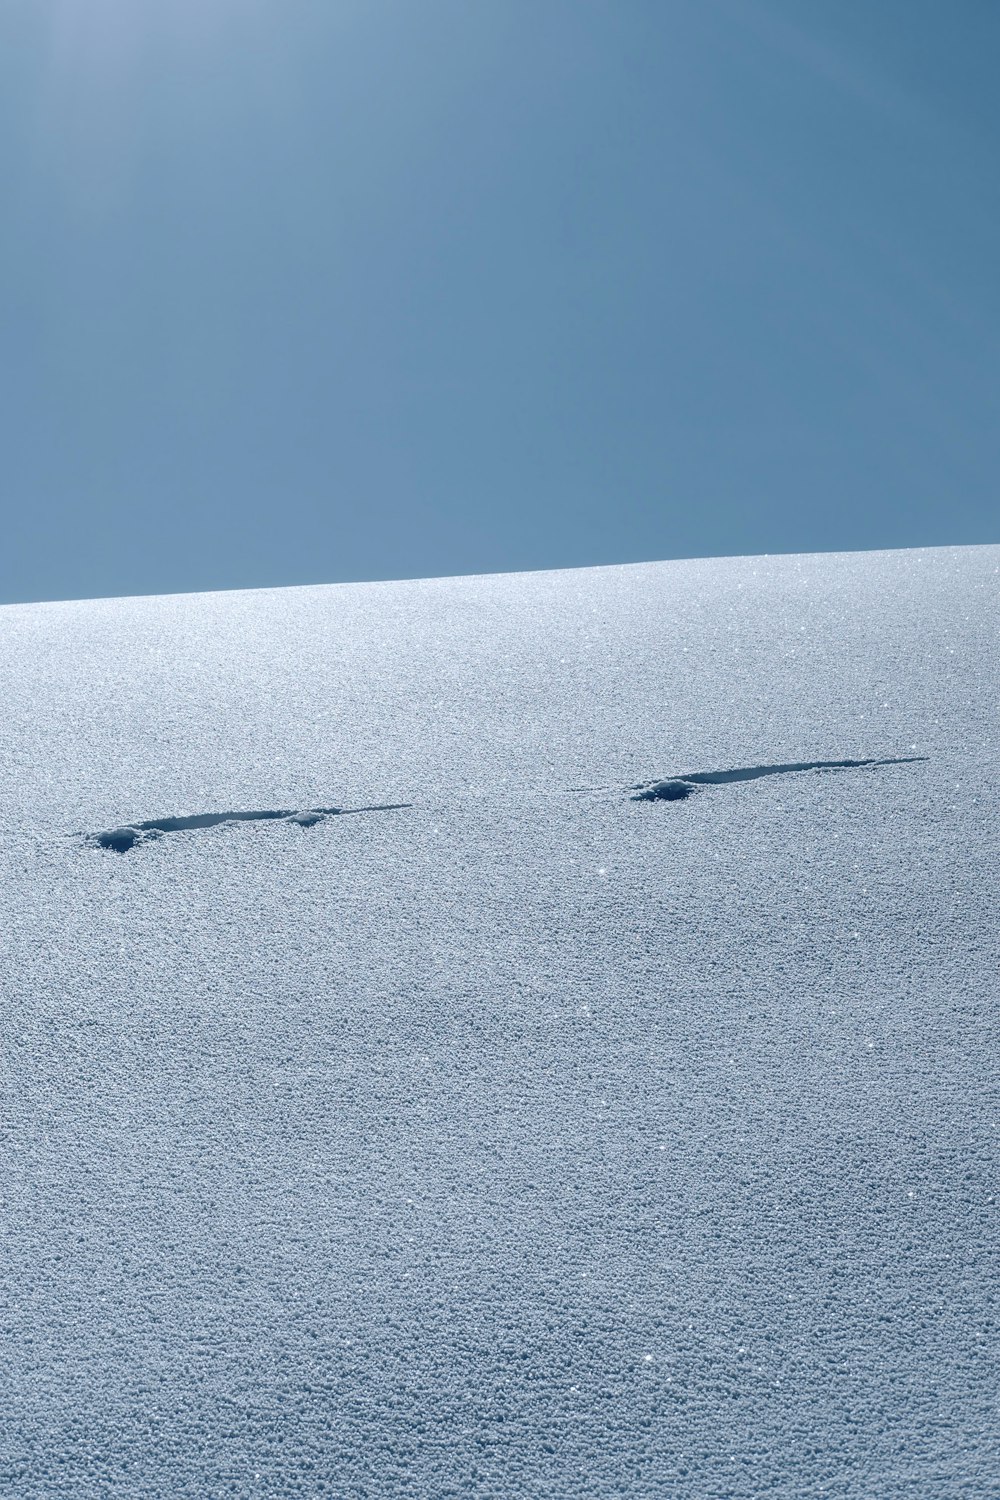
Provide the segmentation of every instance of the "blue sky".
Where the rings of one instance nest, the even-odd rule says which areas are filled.
[[[1000,541],[998,392],[1000,7],[987,0],[276,0],[6,0],[0,12],[0,362],[5,546],[0,550],[0,600],[26,600],[446,574],[723,554]]]

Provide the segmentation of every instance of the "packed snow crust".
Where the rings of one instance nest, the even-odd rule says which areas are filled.
[[[554,573],[13,607],[0,611],[2,1109],[0,1133],[0,1495],[18,1497],[677,1497],[964,1497],[998,1494],[996,1266],[1000,547],[675,563]],[[677,781],[697,795],[634,793]],[[100,834],[141,832],[122,850]]]

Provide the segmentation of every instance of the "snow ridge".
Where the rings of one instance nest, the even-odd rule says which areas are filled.
[[[780,764],[770,764],[716,771],[690,773],[649,783],[639,783],[633,789],[632,801],[673,800],[685,800],[697,786],[720,785],[753,780],[766,776],[814,771],[837,771],[862,767],[906,764],[927,761],[926,755],[878,759],[825,760]]]
[[[222,824],[244,821],[283,821],[307,828],[334,816],[344,816],[369,812],[399,810],[412,804],[400,803],[351,808],[323,807],[298,811],[285,809],[244,811],[240,810],[146,820],[83,836],[95,847],[124,854],[139,845],[170,833],[215,827]]]

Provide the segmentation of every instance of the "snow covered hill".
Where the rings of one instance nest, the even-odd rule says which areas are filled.
[[[997,1494],[995,1297],[1000,704],[1000,547],[675,563],[542,574],[9,607],[0,611],[0,988],[4,1069],[0,1118],[0,1494],[17,1497],[705,1497],[977,1497]]]

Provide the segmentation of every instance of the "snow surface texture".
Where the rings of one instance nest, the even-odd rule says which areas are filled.
[[[997,1494],[995,1274],[1000,548],[836,556],[708,561],[518,576],[14,607],[0,611],[2,1110],[0,1114],[0,1494],[17,1497],[402,1496],[973,1498]]]

